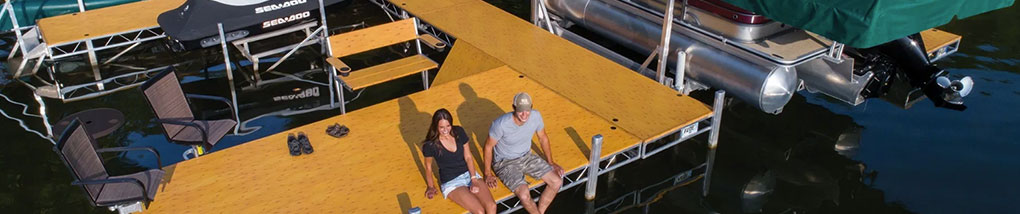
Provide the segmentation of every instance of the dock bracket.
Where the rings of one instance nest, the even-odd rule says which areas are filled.
[[[544,29],[550,32],[550,33],[558,35],[557,28],[553,26],[551,18],[546,5],[546,0],[532,0],[532,23],[539,27]]]
[[[828,60],[829,60],[836,63],[842,63],[843,59],[842,58],[842,53],[845,45],[839,42],[833,41],[829,48],[824,57]]]

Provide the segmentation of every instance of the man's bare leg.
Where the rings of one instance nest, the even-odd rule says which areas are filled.
[[[515,193],[519,200],[521,204],[528,213],[534,214],[541,213],[536,205],[533,201],[530,195],[530,191],[529,190],[528,185],[524,184],[525,185],[520,185],[515,189]]]
[[[562,185],[562,178],[555,172],[551,171],[543,175],[542,178],[546,185],[545,189],[541,195],[538,204],[538,210],[540,213],[544,213],[555,197]]]

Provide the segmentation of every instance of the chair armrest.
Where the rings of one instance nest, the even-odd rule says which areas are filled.
[[[202,143],[206,143],[208,142],[208,138],[206,132],[206,130],[196,123],[188,121],[171,120],[167,119],[160,119],[156,118],[158,119],[153,119],[153,122],[155,122],[163,124],[167,124],[180,125],[193,127],[199,130],[202,135],[202,139],[203,139]]]
[[[344,76],[348,76],[351,71],[351,68],[345,63],[338,58],[336,57],[328,57],[327,56],[326,61],[337,69],[340,74]]]
[[[120,183],[132,183],[143,191],[143,198],[148,198],[148,190],[144,186],[142,182],[136,179],[132,178],[115,178],[113,179],[89,180],[84,181],[78,180],[72,182],[71,184],[80,186],[81,185],[103,184]]]
[[[234,112],[234,107],[231,101],[227,99],[222,97],[206,95],[194,94],[187,94],[186,92],[185,96],[190,99],[201,99],[218,101],[222,102],[227,105],[227,106],[230,110],[232,114],[236,114],[236,112]]]
[[[96,150],[97,153],[111,152],[134,151],[148,151],[155,155],[157,159],[157,168],[161,168],[163,166],[161,163],[160,156],[159,154],[154,148],[146,146],[141,146],[143,147],[119,147],[101,148]]]
[[[422,41],[426,46],[428,46],[433,49],[438,51],[442,51],[447,45],[446,43],[432,35],[427,33],[423,34],[421,34],[418,39]]]

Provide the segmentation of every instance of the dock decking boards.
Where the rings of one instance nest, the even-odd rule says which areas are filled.
[[[453,42],[456,44],[452,49],[432,83],[437,85],[456,80],[461,78],[479,73],[506,64],[498,60],[465,42]]]
[[[144,0],[136,2],[81,12],[45,18],[38,20],[37,25],[44,40],[50,45],[56,45],[85,39],[154,27],[158,26],[157,19],[158,15],[164,12],[178,7],[183,4],[186,0]]]
[[[477,166],[482,162],[482,145],[493,118],[511,110],[510,102],[514,94],[523,91],[530,93],[535,100],[534,108],[542,112],[556,162],[568,172],[586,167],[591,135],[604,135],[602,158],[659,138],[711,115],[709,107],[689,97],[678,96],[677,92],[479,0],[392,0],[395,4],[457,39],[430,89],[323,120],[177,164],[173,177],[161,190],[148,208],[149,212],[180,212],[184,210],[230,213],[244,213],[278,211],[297,212],[404,213],[410,207],[422,207],[426,213],[457,213],[465,211],[452,202],[439,196],[431,200],[425,198],[424,162],[419,149],[433,111],[445,107],[455,116],[454,124],[464,126],[472,138],[471,149]],[[315,149],[314,154],[291,157],[287,152],[286,141],[287,133],[307,133]],[[351,127],[351,134],[341,139],[335,139],[322,132],[335,122]],[[496,200],[512,197],[511,192],[501,185],[491,190]],[[535,143],[532,151],[543,152]]]
[[[440,108],[447,108],[455,117],[454,124],[464,126],[472,138],[470,151],[481,161],[481,147],[491,121],[496,117],[511,110],[510,101],[518,91],[529,91],[535,100],[534,108],[542,112],[555,159],[568,171],[586,166],[590,135],[604,134],[603,154],[609,154],[634,146],[641,140],[619,129],[611,130],[611,124],[529,78],[518,78],[521,74],[504,66],[434,87],[424,91],[303,126],[177,164],[172,180],[162,188],[146,212],[175,213],[185,210],[230,213],[259,213],[271,211],[306,212],[383,213],[400,213],[407,208],[417,206],[430,213],[454,213],[464,211],[459,206],[439,196],[430,200],[424,197],[425,184],[420,145],[430,121],[431,113]],[[308,134],[316,153],[292,157],[287,151],[286,142],[287,134],[300,131]],[[333,123],[345,124],[351,128],[350,135],[340,139],[332,138],[322,132]],[[511,197],[511,192],[501,185],[492,191],[496,198]],[[484,87],[498,84],[503,87]]]
[[[619,119],[614,124],[642,139],[651,140],[662,136],[695,121],[709,116],[711,111],[706,105],[690,98],[678,98],[676,92],[611,61],[537,27],[498,8],[478,0],[458,0],[440,4],[427,0],[390,0],[395,4],[450,35],[479,49],[587,109],[608,120]]]

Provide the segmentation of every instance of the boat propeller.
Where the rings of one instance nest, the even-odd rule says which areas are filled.
[[[963,104],[962,98],[967,96],[973,88],[974,83],[970,76],[966,76],[959,80],[951,80],[945,76],[940,76],[936,78],[936,82],[938,86],[943,88],[942,99],[949,103],[959,105]]]
[[[929,83],[927,88],[925,90],[925,94],[934,102],[936,106],[957,110],[964,110],[965,108],[963,98],[969,95],[974,86],[974,82],[971,77],[966,76],[958,80],[952,80],[948,77],[943,75],[933,79],[933,84]]]

